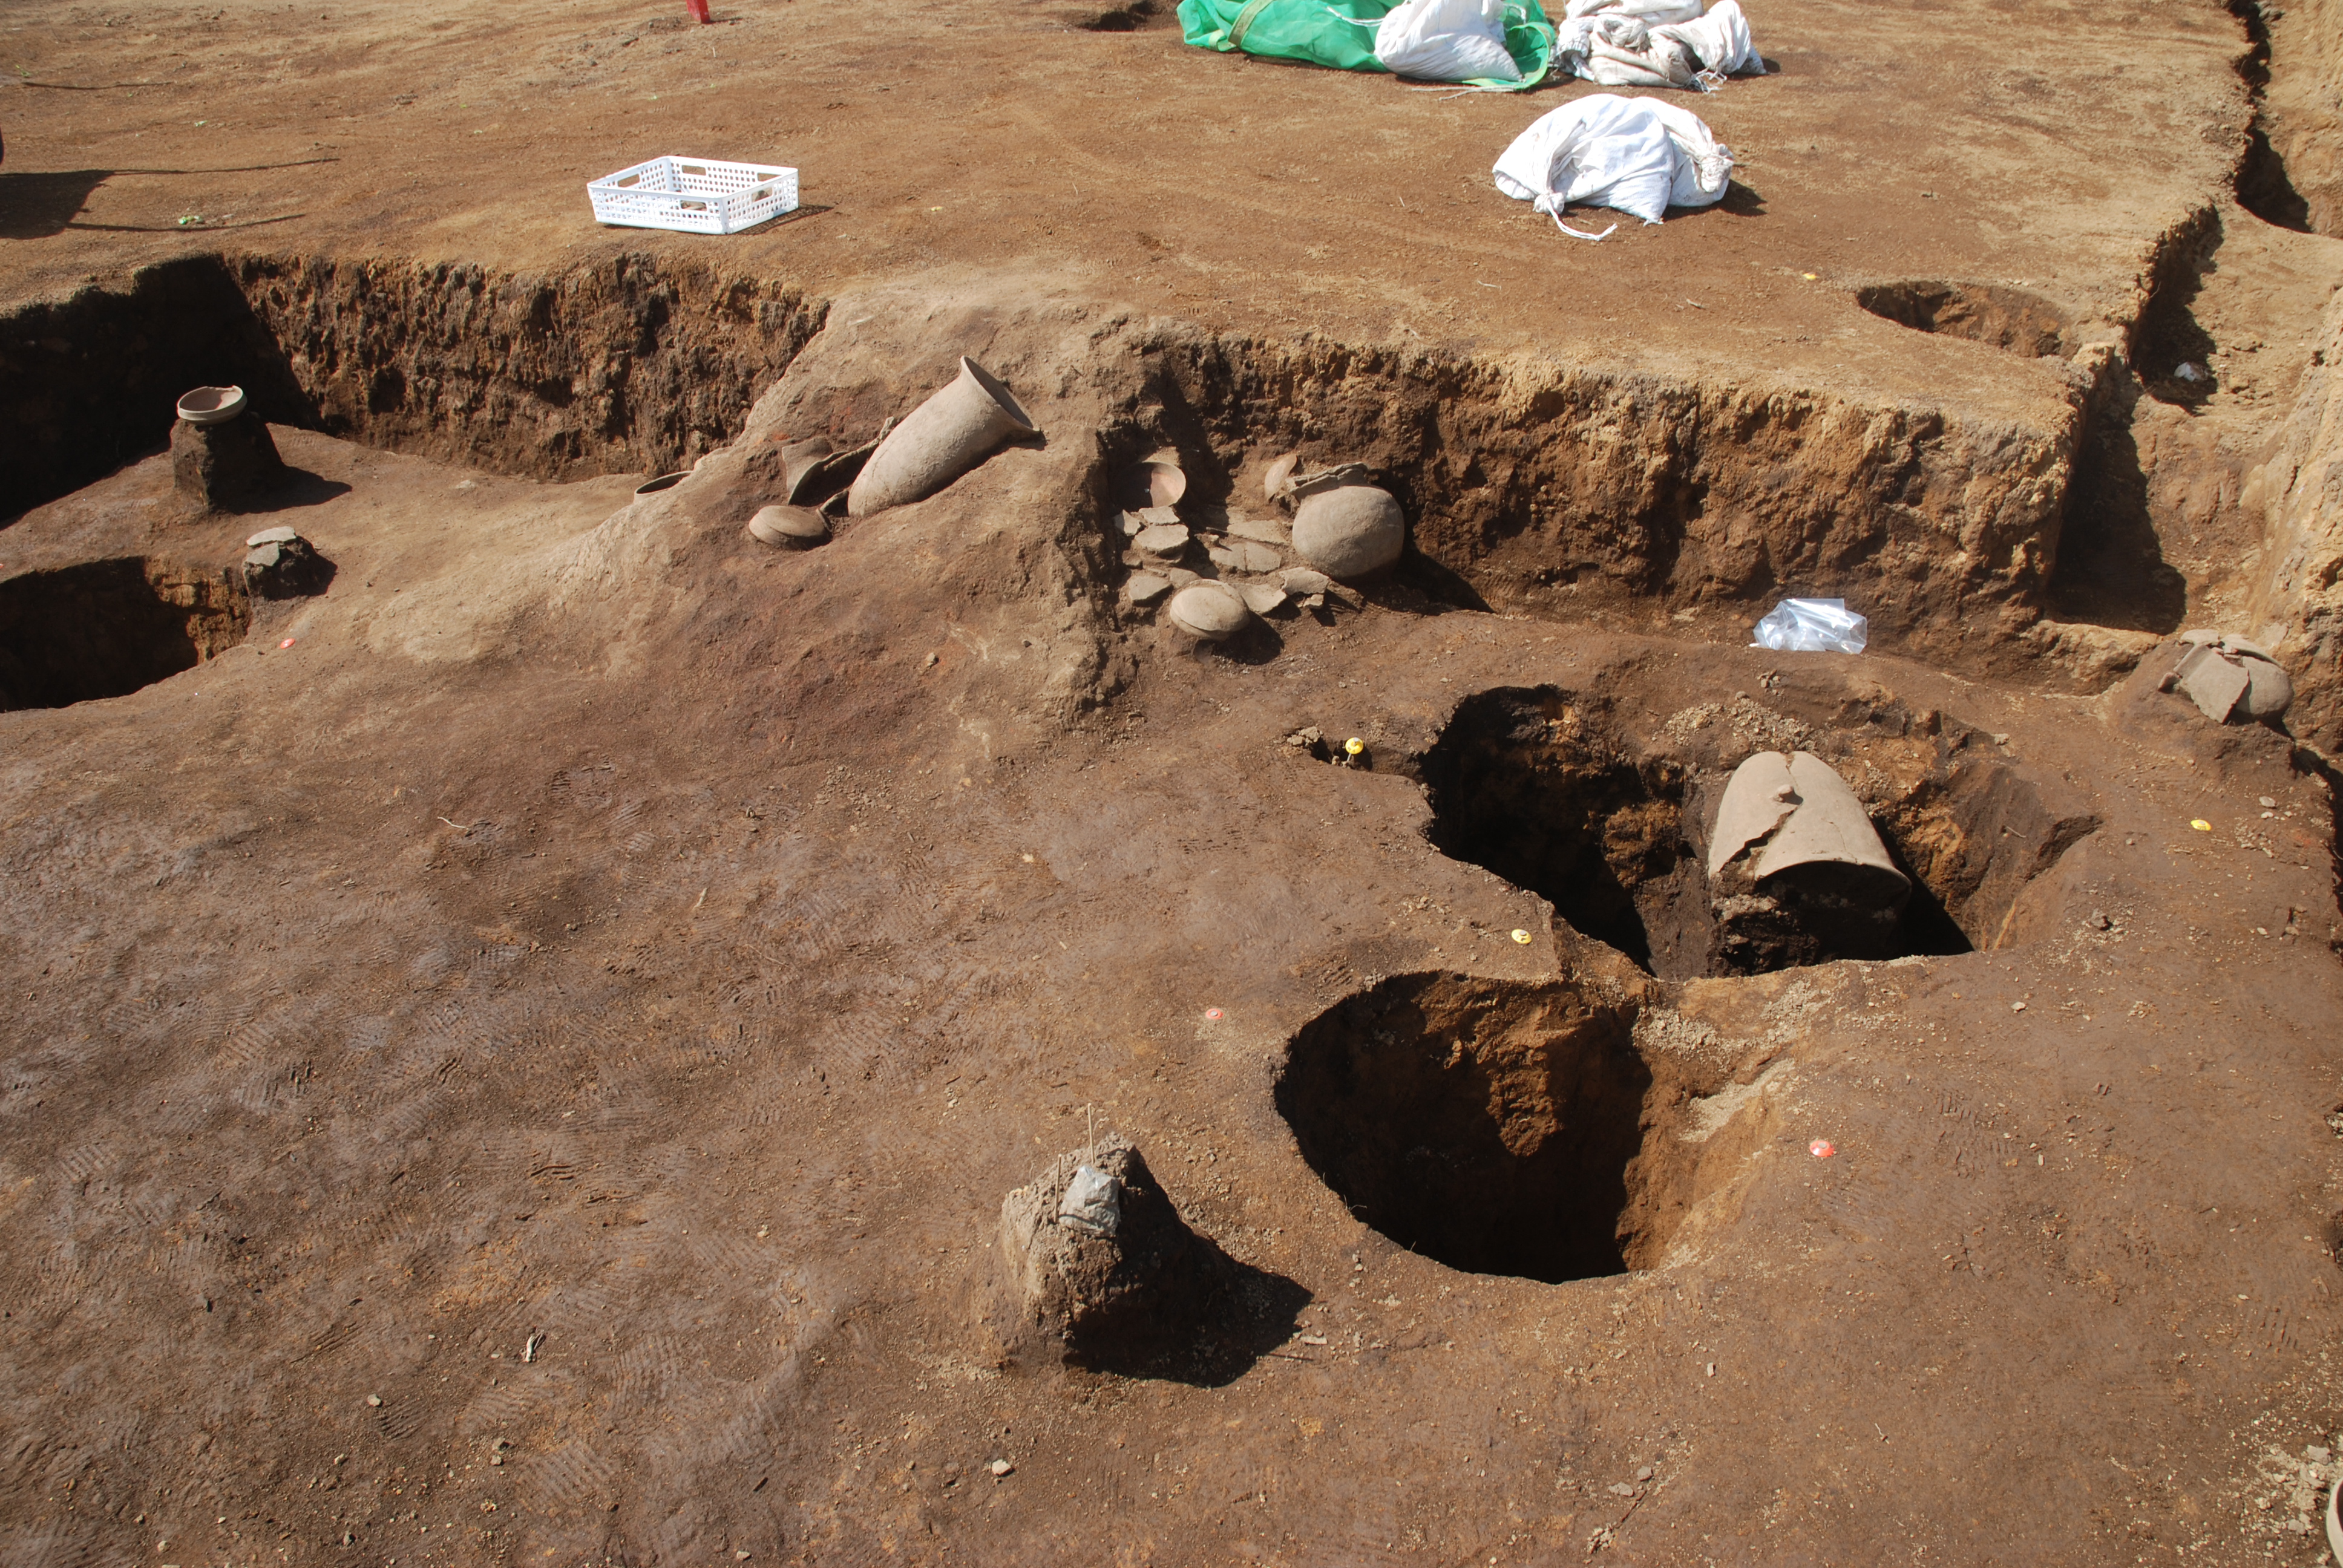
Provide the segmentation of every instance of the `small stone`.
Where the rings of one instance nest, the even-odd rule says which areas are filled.
[[[276,599],[301,597],[320,591],[331,578],[331,567],[311,544],[289,528],[277,528],[255,536],[256,541],[244,558],[241,568],[248,591],[261,598]]]
[[[2102,931],[2111,930],[2113,923],[2111,919],[2103,911],[2094,910],[2088,916],[2086,922],[2090,929]]]
[[[987,1467],[990,1474],[997,1478],[1006,1477],[1013,1473],[1015,1467],[1011,1462],[1004,1459],[993,1459]]]
[[[1239,586],[1238,590],[1250,609],[1256,615],[1266,615],[1282,607],[1287,602],[1287,595],[1283,588],[1273,585],[1250,583]]]
[[[1134,537],[1149,525],[1135,511],[1123,511],[1116,515],[1115,525],[1125,537]]]
[[[1126,596],[1131,603],[1143,606],[1153,604],[1172,590],[1173,585],[1168,577],[1151,572],[1136,572],[1129,578],[1126,585]]]
[[[1142,529],[1134,538],[1136,548],[1144,555],[1166,561],[1177,559],[1187,552],[1191,542],[1191,532],[1184,527],[1175,524],[1155,524]]]
[[[2010,1010],[2014,1012],[2021,1012],[2026,1010],[2026,1003],[2021,1000],[2010,1003]]]
[[[2330,1449],[2324,1445],[2308,1445],[2304,1451],[2305,1458],[2316,1463],[2325,1464],[2333,1457]]]
[[[1180,590],[1172,599],[1168,611],[1175,625],[1205,640],[1222,640],[1241,630],[1252,616],[1243,598],[1228,585],[1202,580]]]
[[[379,1394],[370,1394],[366,1397],[366,1403],[370,1407],[379,1408],[383,1402]]]
[[[1315,746],[1322,742],[1322,732],[1318,727],[1307,727],[1291,733],[1284,738],[1284,744],[1293,747],[1305,748]]]
[[[1322,594],[1330,585],[1330,580],[1324,573],[1307,568],[1292,568],[1280,572],[1280,581],[1289,594],[1298,597]]]
[[[2258,804],[2265,809],[2274,809],[2278,803],[2275,798],[2264,795],[2258,798]]]
[[[1634,1480],[1639,1483],[1648,1482],[1653,1478],[1654,1472],[1651,1466],[1644,1466],[1637,1470],[1634,1476]]]
[[[247,548],[256,548],[269,544],[281,544],[297,540],[299,537],[296,528],[286,525],[279,525],[260,531],[249,537],[246,541]]]
[[[505,1462],[505,1456],[501,1453],[495,1453],[490,1456],[488,1462],[493,1466],[502,1466]]]
[[[1634,1497],[1636,1493],[1636,1488],[1632,1484],[1624,1482],[1612,1483],[1607,1490],[1613,1494],[1621,1497]]]

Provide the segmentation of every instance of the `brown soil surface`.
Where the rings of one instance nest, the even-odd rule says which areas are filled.
[[[0,535],[0,652],[87,684],[88,699],[0,719],[0,1563],[2311,1563],[2338,1428],[2343,1165],[2333,773],[2279,729],[2214,727],[2155,685],[2184,613],[2246,601],[2255,436],[2310,364],[2338,241],[2257,225],[2227,194],[2251,117],[2239,23],[2219,8],[1756,7],[1757,42],[1783,68],[1696,104],[1744,161],[1725,206],[1583,246],[1487,188],[1487,164],[1529,118],[1584,88],[1463,98],[1186,51],[1161,17],[1087,32],[1063,5],[879,13],[800,0],[689,30],[619,7],[75,10],[5,21],[0,275],[21,325],[83,286],[91,337],[6,343],[12,452],[64,477]],[[1173,443],[1206,502],[1242,507],[1279,451],[1360,457],[1404,494],[1417,549],[1359,605],[1279,614],[1216,651],[1130,607],[1111,489],[1123,463]],[[1085,1144],[1091,1125],[1128,1137],[1242,1302],[1209,1355],[1121,1373],[1002,1352],[992,1292],[1003,1198]],[[1701,823],[1737,759],[1775,747],[1825,755],[1863,796],[1933,922],[1902,958],[1733,977],[1701,972]],[[238,517],[186,512],[156,426],[98,465],[67,430],[161,353],[172,296],[132,322],[136,268],[233,246],[218,354],[270,345],[287,486]],[[806,554],[745,538],[787,436],[870,434],[966,351],[1008,379],[1045,435]],[[782,156],[807,170],[805,216],[730,241],[608,234],[586,221],[583,179],[659,151]],[[1875,584],[1881,641],[1859,658],[1743,648],[1747,623],[1791,579]],[[236,589],[246,535],[289,522],[333,564],[322,595],[277,602]],[[1305,727],[1366,743],[1357,769],[1286,742]],[[2219,350],[2208,391],[2176,387],[2165,359]],[[638,499],[649,464],[698,467]]]

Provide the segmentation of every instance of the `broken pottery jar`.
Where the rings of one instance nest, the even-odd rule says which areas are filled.
[[[173,425],[169,442],[175,490],[186,500],[202,508],[234,510],[238,503],[272,488],[284,480],[285,467],[266,424],[249,408],[244,391],[236,387],[198,387],[179,399],[180,418]]]
[[[1828,764],[1809,752],[1753,754],[1739,766],[1725,787],[1707,848],[1709,897],[1717,919],[1715,956],[1719,973],[1754,973],[1839,959],[1882,959],[1895,955],[1912,885],[1885,848],[1858,797]]]
[[[1173,508],[1186,493],[1187,480],[1175,449],[1164,448],[1151,454],[1123,475],[1123,496],[1131,508]]]
[[[1347,580],[1365,578],[1398,560],[1406,540],[1404,517],[1397,501],[1384,490],[1362,484],[1345,484],[1307,495],[1297,507],[1292,528],[1293,547],[1308,564],[1335,578]]]
[[[1007,1356],[1036,1355],[1077,1365],[1134,1370],[1177,1362],[1190,1351],[1224,1281],[1225,1259],[1191,1232],[1134,1147],[1120,1135],[1107,1135],[1088,1154],[1061,1157],[1032,1182],[1010,1192],[1001,1210],[990,1311],[993,1329]]]
[[[746,527],[749,535],[763,544],[787,549],[799,550],[814,548],[830,538],[828,522],[814,508],[793,505],[769,505],[757,510]]]
[[[1244,598],[1232,587],[1209,578],[1183,588],[1171,598],[1167,612],[1176,627],[1206,641],[1222,641],[1242,629],[1253,617]]]
[[[2160,689],[2187,695],[2207,717],[2219,724],[2277,720],[2290,707],[2293,692],[2290,678],[2267,649],[2244,638],[2210,632],[2194,631],[2182,635],[2188,650],[2159,684]]]
[[[959,377],[914,409],[873,451],[848,492],[848,513],[858,518],[927,498],[950,484],[1008,440],[1038,432],[1005,386],[966,357],[960,357]]]
[[[291,527],[279,525],[248,537],[242,571],[248,592],[259,598],[277,599],[307,596],[322,590],[331,574],[327,561]]]

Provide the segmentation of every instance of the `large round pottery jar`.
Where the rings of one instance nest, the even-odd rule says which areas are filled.
[[[1364,578],[1397,561],[1405,542],[1405,522],[1400,506],[1390,494],[1375,487],[1350,485],[1306,497],[1296,509],[1292,531],[1295,549],[1312,566],[1340,580]]]

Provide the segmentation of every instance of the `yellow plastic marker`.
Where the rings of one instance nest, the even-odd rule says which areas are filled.
[[[2207,821],[2202,819],[2196,819],[2191,821],[2191,827],[2197,830],[2207,832],[2212,831],[2212,825]]]
[[[1531,933],[1525,930],[1516,929],[1511,932],[1512,939],[1518,944],[1528,945],[1533,940]]]
[[[1363,742],[1360,738],[1353,737],[1346,740],[1344,747],[1345,754],[1355,757],[1363,753],[1365,749]]]

